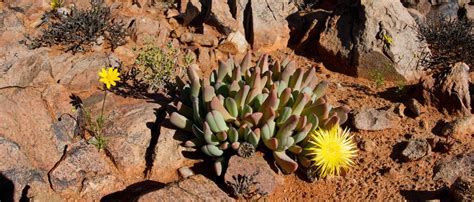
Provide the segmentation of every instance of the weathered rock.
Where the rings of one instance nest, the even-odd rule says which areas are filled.
[[[431,8],[431,4],[430,4],[429,0],[401,0],[402,3],[404,7],[408,8],[412,8],[418,11],[423,15],[425,15],[429,12]]]
[[[469,75],[469,66],[464,63],[456,63],[455,65],[441,73],[421,78],[420,92],[419,95],[421,95],[423,104],[433,106],[439,109],[445,109],[451,113],[471,114],[471,97],[469,89],[470,78]]]
[[[215,26],[220,32],[226,35],[227,35],[238,30],[238,22],[234,19],[230,9],[228,1],[234,1],[232,0],[223,0],[219,1],[207,1],[211,4],[210,7],[209,16],[206,21],[210,24]]]
[[[367,152],[371,152],[377,147],[376,143],[372,140],[368,138],[360,138],[357,142],[357,144],[358,148],[362,150]]]
[[[180,41],[183,43],[188,43],[197,44],[202,46],[206,46],[210,47],[217,46],[218,42],[217,38],[211,35],[198,34],[194,33],[185,33],[180,36]]]
[[[113,176],[111,176],[113,172],[112,165],[108,162],[107,157],[94,146],[88,144],[83,141],[71,145],[57,165],[52,168],[48,175],[51,183],[51,187],[57,192],[64,194],[79,194],[94,198],[101,194],[103,195],[117,189],[121,184],[120,180]],[[92,186],[94,191],[95,192],[90,192],[88,186]]]
[[[443,0],[441,1],[432,1],[432,5],[433,5],[430,11],[427,15],[427,17],[432,17],[437,18],[435,17],[448,18],[457,18],[458,11],[459,9],[458,0]]]
[[[355,112],[353,117],[352,115],[352,122],[355,128],[362,130],[381,130],[395,127],[397,123],[397,117],[392,114],[392,113],[385,110],[378,110],[371,108],[365,108],[363,109]]]
[[[421,104],[415,99],[412,98],[408,100],[406,104],[407,108],[411,114],[412,115],[415,117],[416,117],[420,116],[423,110],[423,108]]]
[[[463,136],[466,135],[470,135],[474,134],[474,114],[473,116],[472,114],[459,119],[457,119],[449,123],[444,126],[441,132],[441,135],[446,136],[451,136],[457,139],[463,139],[462,135]]]
[[[200,200],[209,201],[233,201],[233,199],[227,196],[227,194],[221,190],[218,186],[208,179],[201,175],[196,175],[185,179],[179,182],[170,184],[166,187],[153,192],[148,193],[140,197],[138,201],[202,201]]]
[[[43,85],[49,82],[54,82],[51,73],[52,68],[46,51],[43,48],[38,50],[28,52],[30,53],[22,51],[18,56],[21,58],[15,57],[7,57],[4,63],[3,72],[0,72],[0,88],[3,88],[11,86],[22,87],[31,86],[33,85],[38,86]]]
[[[417,56],[421,51],[422,43],[417,38],[416,24],[414,20],[408,12],[399,1],[387,0],[374,1],[370,0],[362,0],[360,4],[344,6],[344,3],[337,7],[333,14],[326,22],[326,27],[320,35],[320,39],[316,47],[327,67],[336,71],[348,74],[367,78],[371,78],[375,73],[383,75],[386,80],[395,80],[404,79],[410,81],[417,80],[421,75],[421,70],[417,63]]]
[[[462,176],[471,175],[474,171],[474,153],[470,152],[472,153],[467,153],[459,155],[449,159],[445,159],[441,161],[436,164],[433,171],[434,175],[433,176],[433,180],[439,180],[444,182],[448,184],[452,184],[458,177]]]
[[[56,162],[60,157],[62,153],[62,149],[56,146],[59,145],[51,127],[53,122],[56,118],[53,113],[47,109],[40,90],[30,87],[24,89],[11,87],[6,89],[0,90],[0,120],[0,134],[4,137],[14,142],[20,146],[22,151],[29,159],[33,167],[45,170],[49,170]]]
[[[187,26],[188,25],[197,17],[199,16],[202,11],[202,5],[200,1],[198,0],[181,0],[180,3],[180,9],[181,17],[183,20],[183,25]]]
[[[124,175],[133,180],[143,179],[147,164],[147,155],[151,157],[156,146],[157,148],[156,141],[160,134],[153,127],[158,127],[156,111],[160,106],[152,103],[145,103],[143,104],[126,105],[117,110],[118,116],[113,122],[111,127],[112,131],[107,136],[108,143],[106,147],[114,161],[118,169],[124,173]],[[152,140],[156,143],[152,145]],[[148,149],[150,153],[146,153]]]
[[[450,189],[450,193],[451,197],[453,197],[454,201],[465,202],[467,202],[474,201],[474,176],[472,175],[468,175],[466,176],[462,176],[456,179],[456,181],[451,185]]]
[[[45,182],[45,171],[33,168],[27,157],[20,149],[20,146],[17,144],[0,136],[0,162],[2,162],[0,165],[0,177],[2,178],[0,182],[0,186],[2,195],[10,195],[11,193],[12,200],[17,201],[20,199],[22,192],[26,185],[34,181]],[[0,199],[4,199],[1,196]],[[10,183],[5,183],[8,181]]]
[[[414,140],[409,140],[406,145],[406,146],[401,153],[401,158],[406,161],[415,161],[420,159],[429,154],[430,150],[430,146],[427,140],[425,139],[418,139]]]
[[[296,7],[287,0],[276,0],[272,1],[262,0],[251,0],[251,15],[250,27],[245,28],[253,31],[248,38],[254,50],[258,52],[269,52],[286,47],[290,38],[290,32],[286,18],[291,14],[296,12]]]
[[[179,179],[179,174],[178,169],[184,166],[191,166],[197,162],[197,160],[190,159],[183,156],[183,152],[190,151],[186,148],[180,145],[182,140],[189,138],[189,134],[162,126],[158,129],[159,131],[159,136],[158,141],[155,148],[154,155],[153,166],[151,172],[150,179],[164,183],[167,183],[175,181]]]
[[[246,52],[249,45],[248,44],[246,40],[244,35],[240,32],[238,31],[229,34],[226,40],[221,43],[218,47],[220,51],[235,55],[237,54]]]
[[[254,155],[249,158],[245,158],[235,155],[230,158],[227,169],[225,174],[224,179],[226,183],[230,188],[233,192],[233,195],[237,197],[252,197],[252,194],[255,194],[255,198],[259,194],[269,195],[273,193],[276,188],[283,185],[284,181],[282,177],[278,175],[269,167],[268,163],[264,160],[262,156],[258,155]],[[244,190],[248,192],[244,193],[239,192],[244,191]],[[245,178],[248,180],[241,180]],[[246,187],[247,189],[241,189]]]

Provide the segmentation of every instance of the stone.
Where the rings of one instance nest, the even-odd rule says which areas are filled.
[[[449,190],[451,197],[453,197],[454,201],[466,202],[473,201],[474,201],[474,176],[470,175],[466,175],[468,176],[462,176],[456,179],[456,180],[451,186]]]
[[[172,182],[178,180],[180,176],[178,171],[180,167],[188,166],[190,167],[199,161],[184,157],[183,153],[189,152],[190,149],[182,146],[182,142],[180,140],[188,139],[191,134],[180,131],[162,126],[158,129],[159,131],[159,136],[154,153],[153,167],[149,179],[164,183]]]
[[[210,47],[217,46],[218,42],[217,38],[211,35],[207,35],[194,33],[191,33],[187,32],[189,33],[183,33],[180,37],[180,41],[183,43],[199,44],[198,45]]]
[[[209,17],[206,19],[206,23],[213,25],[219,30],[222,34],[227,35],[238,30],[238,23],[236,19],[235,18],[234,19],[229,6],[228,1],[234,1],[232,0],[222,0],[220,1],[208,1],[210,5]]]
[[[111,130],[106,137],[108,142],[106,147],[117,168],[128,178],[135,181],[143,179],[147,164],[146,155],[150,156],[152,151],[157,147],[156,142],[160,134],[152,127],[158,127],[156,111],[161,106],[154,103],[139,103],[121,106],[117,111],[116,109],[117,117],[113,122],[110,128]],[[155,144],[150,143],[155,140]],[[150,162],[152,159],[148,159]]]
[[[54,112],[47,108],[43,99],[42,92],[38,89],[32,87],[24,88],[18,88],[13,87],[0,90],[0,115],[0,135],[5,138],[18,144],[23,152],[29,159],[33,167],[44,170],[49,170],[60,159],[63,149],[56,146],[62,145],[55,136],[52,128],[53,120],[56,120]]]
[[[372,140],[367,138],[360,138],[360,139],[357,143],[358,148],[362,150],[362,151],[371,152],[377,147],[376,143]]]
[[[219,50],[233,55],[244,53],[246,52],[249,46],[246,40],[244,35],[241,32],[237,31],[238,32],[233,32],[229,34],[225,41],[222,42],[218,47]]]
[[[52,189],[56,192],[64,194],[79,194],[98,199],[97,198],[98,194],[104,195],[109,192],[120,187],[116,186],[121,184],[120,180],[111,175],[113,175],[112,162],[108,162],[106,155],[98,150],[95,146],[88,144],[83,141],[80,141],[70,146],[61,159],[51,170],[48,174]],[[90,192],[90,188],[86,188],[89,186],[93,186],[94,192]]]
[[[429,12],[431,8],[431,3],[428,1],[430,0],[401,0],[402,3],[404,7],[408,8],[412,8],[418,11],[423,15],[425,15]]]
[[[275,173],[261,155],[254,155],[249,158],[245,158],[235,155],[229,159],[229,160],[227,169],[224,178],[225,183],[229,186],[230,190],[232,190],[234,196],[239,197],[245,197],[243,198],[252,197],[262,197],[258,194],[271,195],[275,190],[278,186],[283,186],[284,182],[283,178]],[[240,190],[245,190],[244,187],[248,188],[247,193],[242,193],[236,188],[240,188]],[[248,181],[244,180],[240,181],[238,180],[248,178]]]
[[[471,114],[462,118],[457,119],[449,123],[448,123],[442,128],[441,133],[442,136],[451,136],[455,138],[456,139],[463,139],[463,135],[465,139],[466,138],[471,138],[470,135],[474,134],[474,115]]]
[[[2,190],[2,194],[9,195],[15,201],[19,201],[22,194],[22,190],[30,183],[36,181],[41,182],[45,182],[45,172],[39,169],[35,169],[31,164],[26,155],[20,150],[20,146],[16,143],[4,138],[0,136],[0,162],[2,162],[0,165],[0,177],[2,178],[0,182],[0,186]],[[1,195],[0,200],[4,201],[2,197],[7,197]],[[6,182],[10,182],[7,184]]]
[[[4,65],[8,67],[1,68],[4,70],[0,75],[0,88],[3,88],[11,86],[21,87],[32,86],[39,86],[44,85],[49,82],[54,82],[51,73],[52,68],[46,51],[43,49],[37,49],[28,53],[22,52],[16,57],[6,58]]]
[[[180,15],[183,20],[183,24],[184,26],[188,26],[195,18],[199,16],[202,11],[202,5],[200,0],[181,0],[180,3]]]
[[[378,130],[382,130],[390,128],[394,128],[398,122],[397,117],[392,114],[392,113],[385,110],[378,110],[371,108],[366,108],[356,111],[352,117],[352,122],[355,128],[356,128],[360,130],[367,130],[371,131]]]
[[[251,21],[248,22],[250,27],[246,27],[245,30],[252,30],[250,37],[247,37],[252,46],[252,49],[258,52],[269,52],[285,48],[287,47],[290,36],[290,30],[286,19],[290,14],[294,13],[298,10],[294,5],[290,3],[290,0],[276,0],[272,1],[262,0],[251,0],[251,12]]]
[[[471,114],[471,97],[469,89],[470,78],[469,73],[469,66],[464,63],[460,62],[438,74],[423,77],[420,82],[417,94],[422,96],[420,101],[425,105],[429,105],[441,109],[445,109],[450,113]]]
[[[453,184],[456,179],[461,176],[472,175],[474,168],[474,152],[469,152],[471,153],[466,153],[458,155],[452,158],[447,158],[440,161],[436,163],[435,167],[433,169],[433,180],[437,181],[441,181],[448,184]]]
[[[407,161],[415,161],[420,159],[429,154],[431,150],[428,141],[425,139],[418,139],[414,140],[410,140],[406,143],[406,147],[402,150],[401,155],[402,160]]]
[[[415,117],[417,117],[421,115],[423,109],[421,104],[415,99],[414,98],[410,98],[407,102],[406,104],[407,108],[411,114],[412,115]]]
[[[421,47],[426,44],[417,39],[416,23],[414,19],[402,5],[400,1],[386,0],[373,1],[371,0],[362,0],[360,5],[346,5],[342,4],[338,6],[331,17],[326,20],[326,27],[320,34],[320,38],[315,47],[314,52],[320,54],[320,57],[329,69],[350,75],[367,78],[371,78],[375,74],[381,74],[385,80],[392,80],[396,81],[401,80],[414,81],[419,79],[422,74],[421,69],[418,65],[417,60],[417,55],[421,52]]]
[[[441,1],[434,1],[432,2],[432,6],[429,13],[427,13],[427,18],[434,18],[438,17],[445,18],[457,18],[457,16],[459,8],[458,0],[445,0]]]
[[[202,201],[200,200],[209,201],[233,201],[233,199],[227,196],[227,194],[220,189],[215,183],[201,175],[195,175],[181,181],[167,185],[165,188],[142,195],[137,201]]]

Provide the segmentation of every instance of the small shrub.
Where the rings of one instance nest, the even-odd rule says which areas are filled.
[[[420,58],[419,57],[421,65],[433,69],[437,69],[449,67],[450,64],[462,61],[472,67],[474,64],[474,37],[473,22],[468,20],[461,20],[438,17],[426,20],[426,23],[419,25],[418,34],[418,38],[421,40],[426,40],[429,49],[431,53],[425,51]]]
[[[60,45],[66,52],[71,51],[74,53],[88,50],[92,45],[97,44],[98,39],[102,36],[109,44],[112,50],[126,43],[126,39],[127,33],[122,22],[115,22],[111,17],[110,8],[98,3],[92,3],[95,1],[91,1],[91,8],[87,10],[80,10],[73,7],[71,13],[62,13],[54,9],[45,13],[42,19],[43,22],[41,26],[42,30],[40,35],[35,37],[25,35],[26,40],[21,41],[21,43],[25,44],[28,48],[33,49],[41,47],[50,47],[54,45]],[[54,4],[54,8],[56,8],[60,5]],[[53,7],[53,1],[50,6]]]
[[[189,54],[185,54],[180,62],[181,51],[173,46],[170,42],[166,47],[162,48],[154,46],[150,44],[146,45],[145,47],[138,50],[138,55],[136,58],[134,66],[126,73],[125,80],[130,83],[131,87],[140,93],[152,93],[161,90],[165,92],[173,92],[176,88],[175,76],[181,77],[184,67],[194,62],[193,56]]]
[[[381,71],[375,70],[373,70],[370,74],[370,76],[375,85],[375,86],[378,90],[379,88],[384,86],[385,84],[385,80],[384,75]]]

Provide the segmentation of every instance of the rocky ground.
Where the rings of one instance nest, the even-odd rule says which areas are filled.
[[[25,34],[38,36],[43,14],[51,8],[47,1],[13,0],[2,0],[0,7],[0,201],[34,200],[39,201],[91,200],[118,201],[141,200],[234,200],[231,189],[225,182],[240,174],[253,173],[253,169],[260,168],[266,171],[256,176],[258,188],[268,200],[456,200],[473,201],[474,119],[472,112],[473,82],[472,58],[447,66],[442,78],[435,76],[429,68],[420,66],[417,62],[427,45],[425,41],[418,40],[416,25],[431,16],[443,15],[474,20],[474,2],[467,0],[427,1],[391,0],[369,1],[300,1],[281,0],[269,2],[264,0],[220,1],[187,0],[173,1],[126,1],[106,0],[114,19],[123,23],[128,32],[127,43],[111,51],[110,46],[100,40],[85,52],[66,52],[59,46],[30,49],[19,41],[25,40]],[[151,42],[155,46],[164,47],[169,44],[192,57],[205,77],[217,66],[217,61],[231,54],[240,59],[251,49],[254,63],[264,52],[277,59],[290,58],[301,68],[317,68],[318,80],[329,80],[328,99],[335,105],[346,105],[351,108],[350,119],[344,126],[350,128],[359,150],[355,166],[342,176],[323,179],[310,182],[303,170],[285,176],[278,171],[271,156],[259,152],[252,162],[232,157],[228,172],[223,178],[216,177],[204,155],[181,146],[190,134],[175,129],[169,122],[169,105],[176,95],[164,88],[138,97],[123,85],[107,95],[104,113],[108,115],[105,149],[100,150],[76,135],[78,111],[73,110],[71,95],[79,96],[94,115],[100,113],[104,94],[100,88],[97,72],[104,67],[116,67],[125,72],[133,66],[140,48]],[[79,8],[89,8],[89,1],[66,1],[64,7],[69,9],[72,4]],[[173,75],[182,76],[185,69],[180,65],[173,70]]]

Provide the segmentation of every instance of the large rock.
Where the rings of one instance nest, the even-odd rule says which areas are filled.
[[[95,146],[88,144],[83,141],[81,141],[70,146],[61,159],[51,170],[48,175],[51,183],[51,187],[57,192],[64,194],[70,194],[74,195],[79,194],[86,197],[96,199],[100,196],[118,189],[121,187],[121,180],[113,175],[113,164],[107,158],[105,154],[100,152]]]
[[[424,77],[421,80],[421,85],[417,94],[422,96],[422,100],[425,105],[431,105],[439,109],[445,109],[451,113],[471,114],[471,97],[469,89],[470,80],[469,71],[469,66],[460,62],[451,67],[446,69],[444,72]]]
[[[395,127],[398,121],[397,122],[397,117],[392,113],[388,111],[384,110],[378,110],[371,108],[366,108],[356,111],[352,117],[352,122],[355,128],[356,128],[360,130],[372,130],[370,131],[378,130],[382,130]]]
[[[452,184],[457,178],[462,176],[471,175],[474,173],[474,153],[470,153],[462,154],[454,157],[450,159],[445,159],[437,163],[437,164],[434,168],[434,172],[433,180],[440,181],[444,182],[448,184]]]
[[[179,174],[178,169],[184,166],[191,166],[198,161],[184,157],[183,153],[190,150],[182,146],[182,140],[188,139],[191,134],[164,127],[162,124],[159,128],[159,137],[154,152],[153,169],[152,167],[150,179],[165,183],[168,183],[179,179]]]
[[[406,146],[401,153],[401,158],[406,161],[413,161],[418,160],[427,155],[428,155],[431,150],[430,146],[427,140],[425,139],[418,139],[416,140],[409,140],[406,145]]]
[[[140,104],[129,106],[125,106],[120,109],[118,113],[121,114],[114,121],[111,127],[112,131],[107,136],[108,143],[107,148],[116,165],[128,178],[134,179],[143,179],[146,166],[146,152],[150,146],[155,147],[157,145],[150,145],[150,141],[154,138],[158,138],[159,134],[152,128],[157,126],[156,120],[155,109],[161,107],[156,104],[149,103],[147,104]]]
[[[265,0],[250,0],[250,14],[251,20],[246,22],[250,25],[244,29],[250,29],[250,36],[247,37],[254,50],[258,52],[269,52],[284,48],[287,46],[290,38],[290,30],[286,18],[291,14],[297,11],[296,7],[287,0],[275,0],[271,1]]]
[[[387,0],[361,0],[360,4],[345,5],[343,4],[337,7],[333,14],[326,22],[326,27],[320,35],[320,39],[316,46],[318,51],[327,67],[334,70],[351,75],[370,78],[375,74],[382,74],[386,80],[397,80],[404,79],[410,81],[418,79],[421,75],[421,68],[418,67],[417,56],[421,51],[422,44],[417,38],[416,23],[407,10],[399,1]]]
[[[1,193],[0,200],[10,201],[9,199],[16,201],[18,201],[22,194],[22,190],[30,183],[35,181],[43,183],[45,182],[45,170],[36,169],[32,166],[26,155],[20,150],[20,146],[17,144],[0,136],[0,162],[2,162],[0,165],[0,187]]]
[[[41,91],[32,87],[24,88],[11,88],[0,90],[0,122],[0,135],[16,143],[20,146],[22,151],[30,160],[33,166],[44,170],[48,170],[53,167],[56,162],[60,159],[62,152],[62,148],[56,146],[60,145],[55,136],[52,127],[53,120],[56,120],[55,114],[46,107]]]
[[[459,140],[461,140],[465,138],[472,138],[471,135],[474,134],[474,115],[471,114],[462,118],[457,119],[449,123],[448,123],[442,128],[441,133],[442,136],[451,136]]]
[[[224,192],[213,182],[201,175],[196,175],[185,179],[179,182],[171,184],[162,189],[152,192],[146,194],[140,197],[138,201],[233,201],[233,199],[227,196],[228,195]]]

